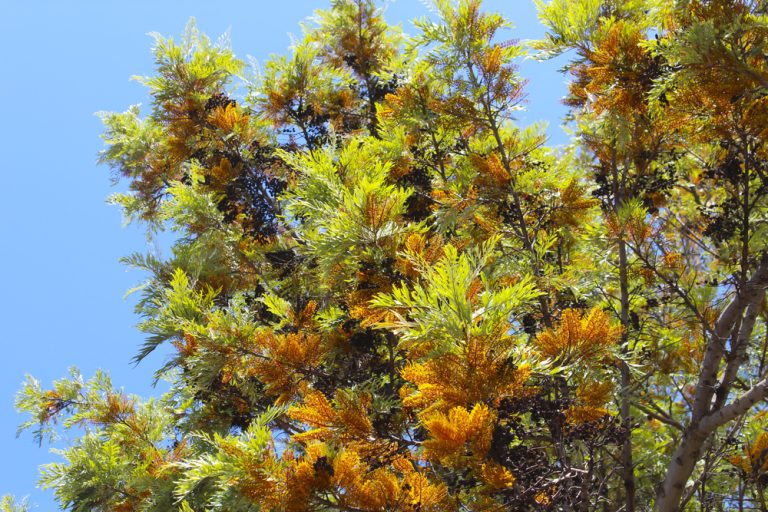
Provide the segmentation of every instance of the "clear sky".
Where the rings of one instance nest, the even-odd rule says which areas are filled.
[[[59,460],[45,445],[39,448],[28,433],[16,439],[15,428],[24,418],[13,411],[13,398],[27,373],[47,384],[66,375],[69,366],[78,366],[87,378],[98,368],[108,370],[116,386],[146,397],[159,392],[151,387],[152,372],[163,363],[163,354],[155,354],[136,368],[129,363],[142,341],[131,299],[123,300],[123,293],[142,279],[142,274],[125,269],[117,259],[134,251],[151,251],[140,227],[122,228],[119,210],[104,201],[112,191],[108,169],[95,165],[102,127],[94,113],[103,110],[123,110],[135,103],[149,104],[143,87],[128,77],[152,73],[151,39],[145,34],[155,31],[167,36],[179,36],[190,17],[196,17],[199,28],[213,38],[230,29],[233,48],[239,57],[251,56],[262,63],[271,54],[285,52],[290,43],[289,33],[300,34],[298,23],[330,1],[291,0],[236,2],[228,1],[0,0],[0,190],[0,451],[4,459],[0,467],[0,492],[28,498],[35,511],[57,510],[51,492],[36,489],[39,464]],[[529,109],[518,117],[523,126],[539,120],[549,120],[550,144],[564,143],[566,138],[559,126],[564,110],[559,100],[565,93],[564,77],[555,70],[561,63],[521,62],[521,73],[528,79]],[[486,0],[483,8],[503,12],[517,27],[508,37],[523,39],[540,37],[543,30],[537,21],[532,0]],[[421,0],[389,0],[386,18],[392,23],[401,23],[406,34],[414,31],[408,20],[430,14]]]

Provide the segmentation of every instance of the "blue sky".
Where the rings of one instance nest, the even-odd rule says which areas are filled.
[[[214,38],[229,29],[235,54],[262,62],[271,54],[285,52],[290,43],[289,33],[299,34],[298,23],[329,1],[290,0],[262,2],[145,1],[5,1],[0,4],[0,160],[3,181],[0,187],[0,406],[0,449],[5,461],[0,467],[0,492],[28,498],[34,510],[56,510],[52,492],[36,489],[39,464],[58,460],[45,444],[39,448],[28,433],[15,439],[15,427],[24,419],[13,410],[13,398],[28,373],[47,384],[67,374],[68,367],[77,366],[87,378],[99,367],[111,373],[115,385],[142,396],[159,393],[151,387],[152,373],[163,361],[162,353],[153,355],[136,368],[129,363],[142,341],[131,299],[123,300],[123,293],[142,279],[142,275],[121,265],[117,259],[132,252],[151,250],[140,226],[122,228],[119,209],[105,203],[105,197],[125,186],[111,187],[109,170],[95,164],[102,126],[94,113],[103,110],[121,111],[136,103],[149,104],[143,87],[128,77],[152,73],[151,39],[146,34],[153,31],[178,37],[191,16],[196,18],[200,29]],[[523,126],[539,120],[549,120],[550,144],[564,143],[567,139],[558,126],[564,111],[559,99],[565,94],[564,77],[555,70],[561,63],[521,62],[521,72],[528,81],[529,108],[518,117]],[[517,27],[508,37],[523,39],[539,37],[543,30],[536,20],[534,4],[525,0],[485,0],[484,8],[503,12]],[[414,31],[408,20],[430,14],[420,0],[390,0],[386,17],[391,23],[401,23],[406,34]]]

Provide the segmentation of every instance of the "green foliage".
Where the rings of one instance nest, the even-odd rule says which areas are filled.
[[[394,321],[384,322],[380,326],[392,329],[400,335],[400,339],[406,346],[421,342],[428,342],[438,354],[463,350],[471,337],[492,335],[507,326],[512,312],[518,310],[540,294],[528,277],[524,278],[513,285],[493,290],[484,271],[488,265],[498,239],[492,239],[476,249],[459,254],[455,246],[447,245],[444,249],[444,256],[432,265],[416,255],[406,255],[420,272],[423,284],[394,286],[391,295],[379,295],[370,304],[375,307],[387,308],[395,317]],[[483,291],[470,291],[475,287],[482,287]]]
[[[5,512],[26,512],[29,508],[26,500],[21,501],[20,503],[15,500],[13,496],[9,495],[4,495],[0,501],[0,511]]]
[[[214,44],[209,38],[199,32],[194,19],[191,18],[179,43],[174,42],[172,38],[165,38],[156,32],[151,34],[155,41],[154,52],[157,75],[150,77],[135,77],[150,89],[156,114],[163,115],[165,103],[186,100],[191,93],[198,95],[200,100],[207,99],[206,93],[222,89],[232,78],[243,70],[243,63],[236,58],[229,46],[228,38],[223,37]]]
[[[580,0],[575,2],[563,0],[555,0],[548,2],[541,0],[536,0],[540,20],[549,30],[543,41],[537,43],[536,48],[543,52],[543,56],[547,58],[555,56],[572,47],[584,47],[590,44],[590,32],[599,26],[599,22],[605,2],[601,0]]]
[[[208,499],[208,505],[214,508],[221,507],[232,500],[233,489],[230,484],[233,480],[252,478],[255,467],[262,478],[268,479],[275,468],[269,464],[280,464],[265,456],[274,449],[272,434],[269,426],[284,410],[276,408],[267,411],[257,417],[241,435],[233,436],[209,435],[204,433],[200,433],[200,441],[207,450],[198,457],[178,463],[183,475],[177,483],[174,493],[179,501],[195,493],[196,489],[203,484],[214,489]]]

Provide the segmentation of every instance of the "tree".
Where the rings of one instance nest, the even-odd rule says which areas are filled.
[[[28,509],[26,502],[22,501],[22,503],[17,503],[12,496],[8,495],[4,495],[0,501],[0,511],[5,512],[26,512]]]
[[[100,159],[130,184],[130,192],[113,197],[129,218],[179,234],[168,261],[136,253],[125,261],[149,273],[137,308],[147,340],[135,359],[137,363],[165,342],[177,350],[156,375],[171,380],[170,392],[148,402],[114,389],[104,373],[86,381],[76,372],[46,390],[31,377],[16,401],[40,442],[62,428],[83,427],[83,434],[43,471],[42,484],[54,489],[62,508],[74,510],[456,511],[463,510],[720,510],[765,505],[766,381],[768,260],[764,231],[768,110],[768,6],[744,0],[660,1],[556,0],[538,5],[549,34],[532,46],[541,59],[568,51],[573,145],[550,149],[540,127],[518,127],[512,118],[526,96],[513,62],[529,50],[503,34],[509,23],[474,0],[435,1],[437,20],[417,20],[418,35],[410,39],[389,26],[371,0],[338,0],[319,14],[289,56],[274,58],[237,98],[232,85],[244,67],[225,43],[213,44],[191,24],[181,42],[156,36],[157,75],[143,79],[153,97],[152,112],[103,113],[106,146]]]

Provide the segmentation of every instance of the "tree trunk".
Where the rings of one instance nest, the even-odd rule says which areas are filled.
[[[622,476],[625,492],[625,512],[635,512],[635,482],[632,443],[632,422],[630,402],[630,393],[631,377],[630,370],[625,361],[621,363],[621,384],[620,413],[623,427],[626,434],[621,453]],[[621,349],[624,356],[629,353],[628,343],[629,315],[628,261],[625,241],[622,238],[619,242],[619,263],[621,298],[621,309],[620,314],[623,330],[621,338]]]
[[[701,451],[708,434],[702,432],[697,429],[689,429],[685,434],[680,444],[673,455],[657,499],[656,506],[656,512],[677,512],[681,498],[685,490],[685,485],[693,471],[695,466],[701,455]]]

